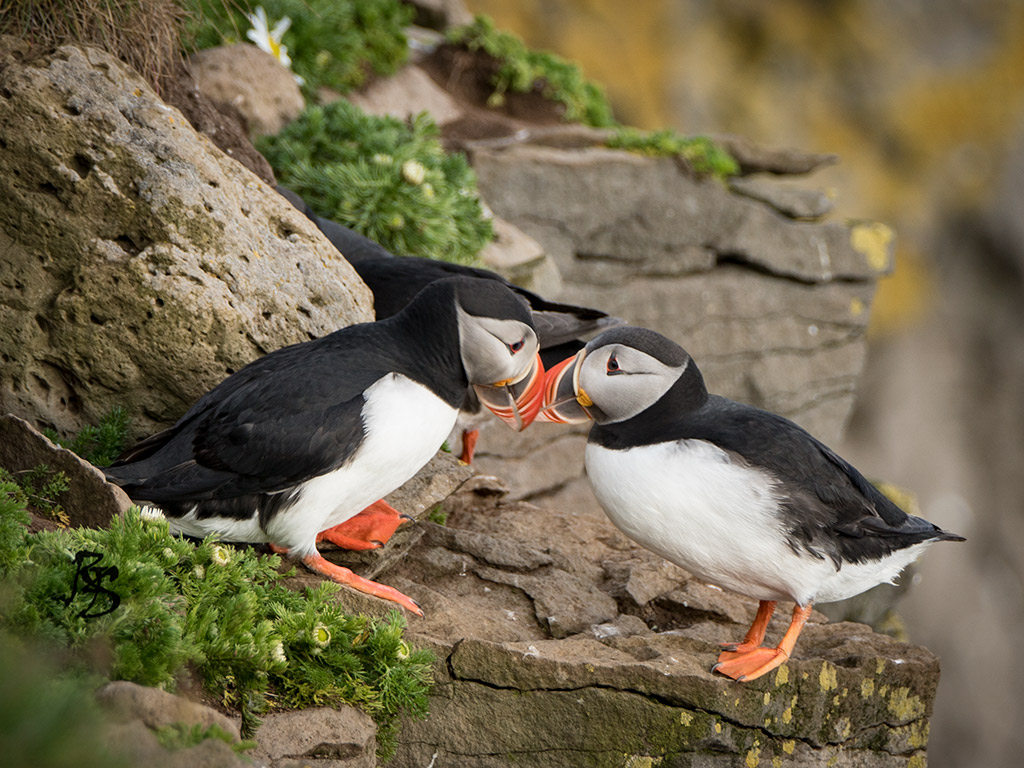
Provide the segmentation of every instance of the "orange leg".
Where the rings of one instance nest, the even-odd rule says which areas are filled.
[[[743,654],[760,647],[763,641],[771,618],[776,607],[776,602],[762,600],[752,624],[742,642],[738,644],[732,643],[721,643],[724,651],[730,653]]]
[[[479,430],[474,429],[472,430],[464,430],[462,436],[462,451],[459,459],[466,464],[471,464],[474,456],[476,446],[479,436]]]
[[[712,669],[738,681],[747,681],[752,680],[776,668],[789,659],[799,636],[812,610],[810,602],[806,606],[794,605],[791,622],[777,648],[755,647],[749,650],[740,650],[759,632],[763,640],[764,630],[757,627],[762,615],[764,603],[762,603],[746,640],[738,646],[736,651],[723,651]],[[767,618],[763,623],[767,626]]]
[[[318,552],[303,557],[301,561],[309,570],[327,577],[335,582],[376,597],[394,602],[406,609],[419,616],[423,616],[423,612],[416,602],[394,588],[369,580],[359,576],[348,569],[325,560]],[[271,542],[270,546],[273,552],[280,554],[287,554],[288,550]]]
[[[316,542],[328,541],[340,547],[351,550],[365,550],[378,548],[388,541],[399,526],[412,518],[401,514],[385,501],[381,500],[376,502],[344,522],[320,532],[317,537]]]
[[[348,569],[325,560],[318,552],[302,558],[303,564],[312,571],[325,576],[338,583],[377,597],[394,602],[406,609],[419,616],[423,616],[423,612],[415,601],[393,588],[364,578],[359,576]]]

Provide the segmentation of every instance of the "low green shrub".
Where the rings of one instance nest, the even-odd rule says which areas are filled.
[[[484,213],[477,191],[475,176],[463,154],[446,154],[438,140],[439,130],[431,117],[424,112],[405,122],[389,117],[370,116],[348,102],[340,101],[324,106],[311,106],[276,137],[264,137],[257,145],[270,162],[280,183],[302,195],[318,215],[335,220],[401,255],[421,256],[466,264],[475,263],[478,251],[493,238],[493,226]]]
[[[402,639],[404,618],[395,610],[382,620],[344,614],[333,598],[341,587],[329,582],[299,593],[280,585],[279,558],[217,542],[211,537],[198,544],[170,534],[166,520],[143,515],[136,507],[101,530],[80,528],[28,534],[27,513],[13,483],[0,481],[0,627],[15,635],[69,651],[83,669],[93,668],[107,676],[172,690],[183,675],[194,674],[223,705],[242,714],[243,733],[250,736],[259,725],[259,715],[269,709],[348,704],[359,706],[378,722],[381,752],[392,750],[398,713],[425,716],[432,658],[428,651],[411,650]]]
[[[503,103],[506,92],[530,92],[536,89],[546,98],[564,105],[564,120],[599,127],[611,126],[615,124],[610,105],[602,87],[584,77],[578,65],[549,52],[530,50],[519,37],[511,33],[497,30],[489,17],[477,15],[473,23],[450,30],[447,35],[448,42],[472,50],[482,50],[499,62],[500,66],[492,81],[494,91],[489,100],[492,107]]]

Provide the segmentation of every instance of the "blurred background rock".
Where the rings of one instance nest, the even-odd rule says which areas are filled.
[[[910,638],[941,654],[944,669],[928,753],[931,766],[1018,766],[1024,741],[1018,698],[1024,687],[1024,666],[1016,663],[1014,639],[1024,636],[1024,261],[1024,5],[1012,0],[801,0],[700,2],[696,0],[466,0],[470,11],[490,14],[501,28],[516,31],[531,47],[549,49],[579,62],[587,76],[605,84],[619,121],[647,128],[674,127],[688,133],[736,133],[763,144],[841,155],[841,164],[816,173],[814,182],[831,186],[840,216],[882,220],[897,231],[896,271],[882,282],[873,311],[868,365],[841,452],[873,477],[884,477],[917,493],[924,517],[970,538],[966,545],[946,548],[923,560],[900,607]]]

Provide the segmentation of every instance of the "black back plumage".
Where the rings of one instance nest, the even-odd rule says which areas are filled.
[[[708,393],[698,367],[682,349],[670,342],[682,355],[676,363],[667,351],[643,349],[673,366],[689,361],[678,381],[652,406],[625,422],[594,425],[589,440],[616,450],[686,439],[709,441],[729,454],[731,460],[764,473],[773,485],[781,505],[780,521],[794,550],[830,558],[836,564],[877,559],[905,547],[930,540],[963,540],[923,519],[906,513],[877,489],[858,470],[794,422],[775,414]],[[603,341],[620,331],[611,331],[598,338]]]
[[[462,402],[468,383],[459,348],[455,301],[458,296],[470,312],[530,321],[529,309],[513,293],[474,281],[461,279],[435,283],[400,313],[387,320],[347,327],[322,338],[283,348],[250,363],[208,392],[171,428],[147,439],[125,453],[106,473],[131,496],[160,504],[172,514],[181,514],[188,504],[203,499],[203,515],[249,516],[253,507],[253,496],[275,495],[344,464],[363,440],[362,410],[365,390],[386,375],[397,372],[424,385],[455,409]],[[254,505],[264,511],[266,503]]]

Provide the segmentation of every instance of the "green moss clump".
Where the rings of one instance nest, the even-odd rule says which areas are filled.
[[[270,162],[280,182],[303,196],[318,215],[340,222],[398,254],[420,256],[467,264],[475,263],[478,251],[493,238],[492,222],[485,215],[477,192],[475,176],[463,154],[447,154],[440,145],[438,128],[427,113],[419,114],[406,123],[394,118],[370,116],[343,100],[328,105],[310,107],[276,137],[264,137],[257,145]]]
[[[494,89],[489,101],[492,106],[501,105],[507,91],[526,93],[538,89],[545,98],[562,103],[565,107],[564,120],[599,127],[615,126],[611,108],[603,88],[585,78],[577,65],[551,53],[529,50],[521,39],[512,33],[498,31],[489,17],[480,15],[470,24],[450,30],[447,35],[448,42],[474,51],[481,50],[497,60],[500,66],[492,81]]]
[[[706,136],[686,137],[671,129],[648,132],[629,127],[621,127],[607,140],[606,145],[610,148],[615,148],[652,156],[679,156],[686,160],[697,174],[709,175],[722,179],[739,174],[739,166],[735,159],[723,148]]]
[[[319,87],[326,87],[345,93],[362,85],[371,73],[384,76],[394,73],[407,58],[408,48],[403,29],[411,23],[415,12],[413,6],[394,0],[180,0],[191,20],[186,24],[186,39],[197,48],[213,47],[224,43],[247,42],[246,33],[251,27],[247,16],[257,5],[264,8],[271,28],[285,16],[292,21],[281,41],[287,49],[293,71],[303,79],[303,90],[308,98],[315,98]]]
[[[108,529],[73,529],[27,534],[25,506],[17,501],[9,484],[0,483],[0,629],[71,652],[79,667],[111,677],[172,690],[183,674],[195,674],[224,705],[241,713],[244,735],[251,735],[259,725],[259,715],[268,709],[355,704],[378,721],[381,752],[393,749],[396,716],[402,712],[423,717],[431,680],[429,651],[412,651],[402,639],[404,620],[396,610],[384,620],[343,614],[334,598],[340,587],[328,582],[299,594],[279,584],[278,556],[260,557],[251,550],[232,547],[209,538],[198,544],[170,535],[166,520],[145,518],[136,507],[113,521]],[[75,557],[84,552],[99,556],[87,579]]]

